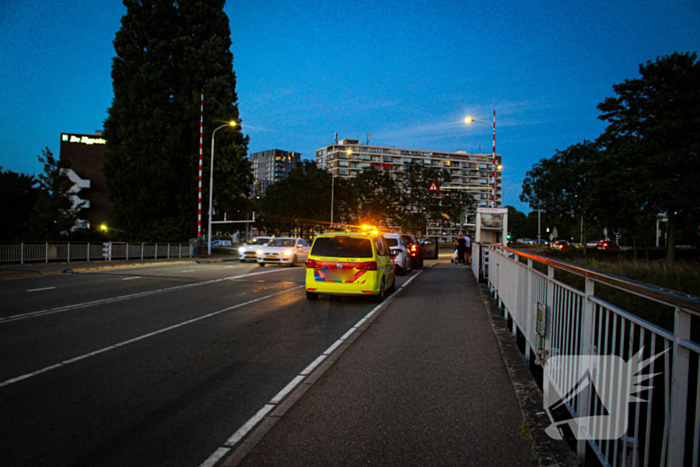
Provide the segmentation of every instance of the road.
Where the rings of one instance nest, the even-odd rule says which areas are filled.
[[[304,268],[260,267],[254,264],[228,263],[201,264],[188,263],[0,281],[0,450],[3,466],[198,466],[279,391],[376,305],[365,297],[307,301],[304,291]],[[397,278],[398,286],[415,274]]]

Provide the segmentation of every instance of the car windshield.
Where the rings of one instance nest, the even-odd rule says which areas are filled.
[[[337,257],[350,258],[370,258],[373,256],[371,243],[369,238],[362,238],[346,236],[338,236],[334,237],[320,237],[316,239],[310,255],[319,256]]]
[[[392,247],[398,246],[398,241],[396,238],[388,237],[384,237],[386,242],[387,246]]]
[[[248,245],[264,245],[268,243],[270,239],[271,238],[262,237],[258,237],[250,240],[247,244]]]
[[[287,238],[277,238],[279,239],[274,239],[266,246],[277,247],[291,247],[295,246],[296,241],[295,239]]]

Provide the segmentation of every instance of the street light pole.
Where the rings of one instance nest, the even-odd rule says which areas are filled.
[[[230,126],[232,127],[236,125],[236,121],[232,121],[215,129],[212,133],[211,157],[210,166],[209,200],[208,230],[207,232],[208,238],[208,255],[212,255],[211,254],[212,231],[211,233],[212,225],[213,201],[213,174],[214,158],[215,136],[216,131],[222,128]]]
[[[333,225],[334,205],[334,183],[335,175],[333,171],[332,174],[332,182],[331,203],[330,224],[331,229]]]
[[[493,131],[492,168],[492,194],[491,207],[494,208],[495,206],[495,196],[496,174],[496,112],[494,109],[493,114],[493,123],[488,122],[484,120],[478,120],[468,117],[464,118],[466,123],[474,122],[478,122],[485,123],[489,125],[492,125]]]

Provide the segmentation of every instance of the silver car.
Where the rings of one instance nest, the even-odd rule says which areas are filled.
[[[383,235],[385,241],[389,247],[394,258],[394,262],[396,266],[396,273],[399,275],[404,275],[413,269],[413,262],[410,256],[409,251],[410,246],[401,234],[388,233]]]
[[[239,258],[241,262],[248,262],[246,261],[257,262],[256,251],[262,246],[267,244],[273,237],[269,237],[264,236],[254,238],[239,248]]]

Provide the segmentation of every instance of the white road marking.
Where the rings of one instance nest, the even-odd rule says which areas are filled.
[[[226,312],[261,301],[302,288],[303,286],[299,286],[293,288],[271,294],[204,315],[199,317],[195,318],[134,338],[79,356],[45,368],[0,383],[0,388],[10,385],[73,363],[137,342],[169,331],[213,317]]]
[[[88,302],[49,309],[23,314],[0,318],[0,324],[13,321],[41,316],[83,308],[143,297],[195,287],[204,286],[228,280],[235,280],[265,274],[283,271],[288,271],[288,269],[275,268],[264,271],[253,273],[239,275],[218,279],[166,288],[104,299]],[[36,291],[41,289],[33,289]]]
[[[289,383],[249,420],[242,426],[213,454],[202,464],[198,467],[211,467],[252,430],[270,412],[322,362],[335,350],[341,345],[374,314],[384,306],[387,302],[382,302],[375,307],[361,319],[347,332],[328,348]],[[415,275],[405,282],[399,289],[402,289],[424,271],[418,271]]]
[[[272,404],[267,404],[261,409],[233,434],[223,445],[227,447],[232,447],[237,443],[261,420],[276,406]]]
[[[183,273],[195,272],[194,271],[194,269],[189,269],[191,270],[186,270],[180,271]]]
[[[124,278],[121,280],[125,281],[137,279],[139,279],[142,277],[138,276],[135,276],[131,277]]]
[[[46,288],[30,289],[26,291],[28,292],[34,292],[50,290],[56,289],[56,287],[44,287]]]

